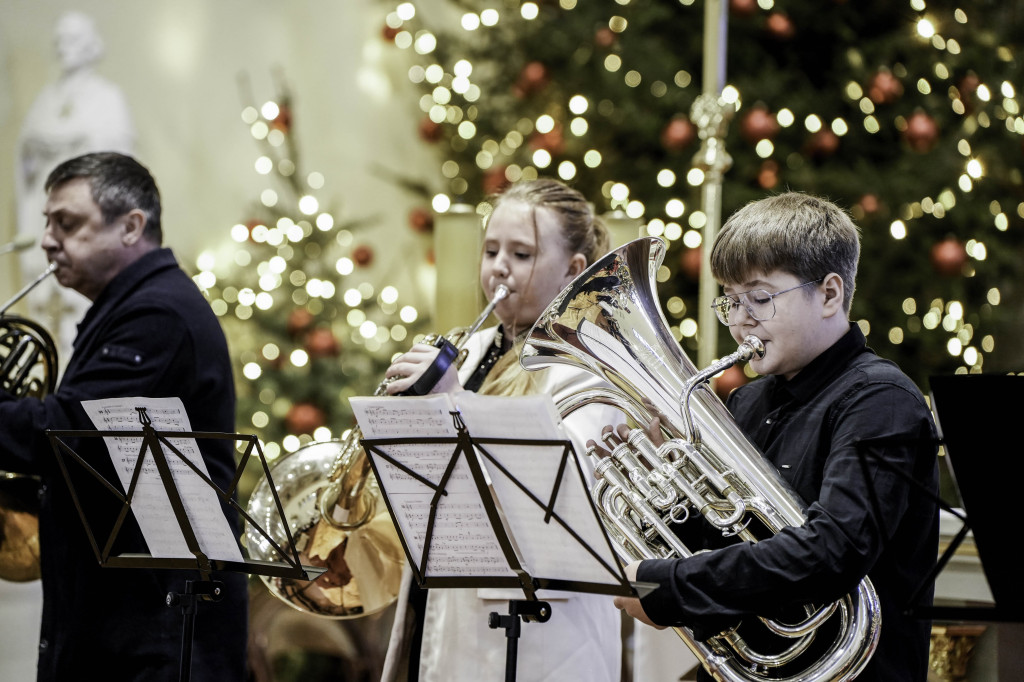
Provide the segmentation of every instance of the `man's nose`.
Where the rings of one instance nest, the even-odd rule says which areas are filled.
[[[59,245],[56,239],[52,235],[52,231],[48,228],[44,230],[40,243],[41,248],[45,251],[55,250]]]

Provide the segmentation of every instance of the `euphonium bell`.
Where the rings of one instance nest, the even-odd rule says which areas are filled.
[[[640,428],[596,465],[600,478],[591,493],[622,561],[690,556],[694,553],[675,534],[672,527],[700,515],[717,537],[712,540],[754,542],[805,522],[804,504],[788,484],[741,431],[720,399],[706,385],[712,375],[765,350],[759,339],[749,336],[735,353],[699,372],[673,337],[656,299],[656,274],[664,258],[665,246],[661,239],[640,238],[604,256],[569,284],[537,320],[522,351],[521,364],[528,370],[564,363],[590,372],[604,379],[611,387],[586,390],[558,402],[562,417],[592,402],[615,405],[643,428],[657,415],[667,442],[657,447]],[[703,640],[686,627],[674,630],[716,680],[734,682],[757,680],[852,680],[865,667],[877,643],[881,614],[875,589],[866,577],[855,591],[832,604],[803,606],[794,624],[760,617]]]
[[[379,612],[397,600],[405,554],[360,441],[362,431],[355,426],[344,439],[309,444],[279,459],[269,468],[286,518],[280,519],[267,479],[262,479],[249,498],[247,512],[286,551],[289,530],[303,564],[327,568],[324,574],[312,581],[260,576],[272,594],[297,610],[328,618],[355,618]],[[463,346],[509,291],[500,285],[493,298],[470,327],[457,329],[444,336],[431,335],[424,341],[440,348],[438,359],[460,366],[465,357]],[[246,527],[247,548],[251,558],[278,562],[284,559],[257,529]],[[429,371],[408,391],[416,395],[428,392],[443,372],[435,362],[436,371]],[[384,379],[374,394],[383,395],[390,380]]]

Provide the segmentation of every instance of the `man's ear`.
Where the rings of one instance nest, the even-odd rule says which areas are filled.
[[[145,214],[140,209],[134,209],[122,217],[122,241],[125,246],[133,246],[143,239],[145,229],[147,221]]]
[[[587,265],[586,257],[581,253],[575,253],[570,259],[567,274],[568,278],[574,278],[580,274],[586,269]]]
[[[821,286],[825,296],[823,316],[830,317],[836,314],[844,314],[844,283],[842,279],[838,274],[833,272],[828,274],[824,279]]]

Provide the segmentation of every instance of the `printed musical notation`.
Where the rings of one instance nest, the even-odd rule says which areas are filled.
[[[397,524],[408,544],[414,562],[418,565],[423,555],[432,505],[437,500],[426,569],[431,576],[514,576],[489,521],[477,487],[464,457],[460,456],[444,484],[444,495],[437,495],[444,476],[451,467],[457,433],[451,413],[453,406],[446,394],[412,398],[353,398],[350,402],[364,436],[368,438],[452,438],[451,442],[439,444],[410,443],[387,446],[387,455],[428,482],[415,478],[386,458],[374,456],[379,484],[387,491],[396,515]]]
[[[503,577],[516,575],[499,542],[487,508],[491,506],[500,531],[514,549],[514,560],[531,576],[616,585],[619,580],[604,567],[618,565],[591,503],[578,462],[573,458],[566,467],[560,467],[567,439],[551,396],[495,397],[464,392],[409,398],[381,397],[352,398],[351,406],[366,440],[445,437],[453,439],[442,445],[416,442],[383,445],[367,450],[414,564],[419,565],[425,544],[429,542],[426,577]],[[472,439],[502,438],[549,441],[555,445],[493,444],[487,447],[506,474],[478,451],[467,453],[458,450],[452,411],[457,409]],[[562,471],[554,512],[572,526],[576,537],[551,519],[546,508]],[[484,480],[478,485],[466,457],[479,461]],[[598,563],[584,543],[603,556]],[[519,485],[527,487],[534,499],[522,492]]]
[[[201,549],[210,559],[243,562],[239,545],[221,509],[217,493],[165,444],[161,443],[161,448],[186,514]],[[169,497],[152,452],[147,450],[143,456],[138,481],[131,503],[132,512],[139,524],[151,555],[160,558],[193,558],[174,513]],[[183,404],[179,398],[148,398],[136,397],[83,401],[82,406],[98,431],[139,431],[143,428],[137,408],[144,408],[154,430],[161,434],[172,432],[191,432],[191,426]],[[140,437],[103,437],[124,492],[128,490],[139,460],[143,442]],[[208,478],[209,473],[197,442],[192,438],[167,438],[167,442]]]

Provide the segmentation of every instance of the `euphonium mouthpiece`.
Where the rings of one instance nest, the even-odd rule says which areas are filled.
[[[765,345],[759,337],[752,335],[747,335],[737,349],[737,360],[741,362],[747,362],[755,356],[759,359],[765,357]]]

